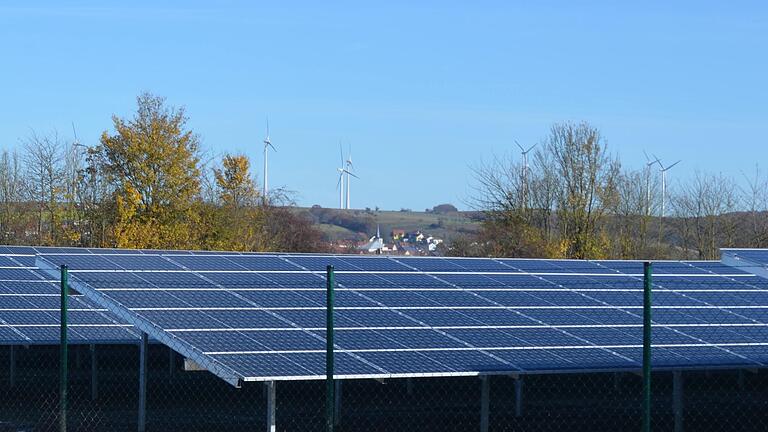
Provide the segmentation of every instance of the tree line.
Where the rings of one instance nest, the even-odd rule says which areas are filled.
[[[186,126],[188,119],[183,108],[169,107],[164,98],[145,93],[138,96],[136,112],[129,118],[112,116],[112,129],[103,131],[97,145],[87,146],[76,141],[67,142],[55,132],[43,135],[33,132],[21,142],[21,151],[5,149],[0,156],[0,243],[16,244],[103,247],[235,250],[243,251],[322,251],[321,233],[314,228],[310,220],[291,210],[289,194],[277,189],[267,197],[261,195],[251,172],[249,159],[243,154],[227,154],[220,160],[205,160],[198,136]]]
[[[313,226],[314,212],[295,212],[287,192],[277,189],[262,197],[245,154],[227,154],[215,161],[202,150],[199,138],[187,125],[185,109],[169,106],[164,98],[146,93],[137,96],[137,109],[130,118],[113,115],[111,129],[103,131],[96,146],[64,141],[56,132],[45,134],[31,133],[21,141],[20,151],[4,149],[0,155],[0,242],[5,244],[258,251],[327,251],[321,232]],[[585,122],[555,124],[525,159],[501,156],[473,168],[475,181],[471,205],[484,214],[479,234],[457,238],[443,250],[450,255],[636,259],[645,258],[717,259],[720,247],[768,247],[768,177],[757,168],[741,182],[721,174],[697,172],[688,180],[676,183],[663,194],[656,162],[650,159],[643,169],[626,169],[607,146],[599,130]]]
[[[659,163],[651,158],[642,169],[628,169],[610,152],[599,130],[585,122],[554,124],[547,135],[526,158],[528,163],[517,157],[500,157],[474,167],[475,187],[471,204],[486,214],[479,235],[456,240],[447,253],[455,255],[548,257],[552,258],[683,259],[718,259],[720,247],[768,247],[768,177],[757,168],[741,182],[727,176],[697,171],[690,179],[663,190],[659,175]]]

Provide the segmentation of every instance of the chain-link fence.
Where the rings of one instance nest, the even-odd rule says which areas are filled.
[[[638,372],[606,372],[602,373],[386,379],[337,381],[335,404],[336,431],[561,431],[595,431],[640,430],[642,415],[642,379]],[[205,371],[185,371],[183,359],[160,344],[150,344],[148,360],[146,423],[147,431],[239,431],[268,430],[270,387],[264,383],[245,383],[238,389]],[[734,431],[765,430],[768,425],[768,375],[756,369],[653,372],[652,431]],[[78,346],[70,346],[67,427],[71,431],[135,431],[139,427],[139,347],[127,345]],[[0,431],[38,431],[59,430],[58,346],[15,346],[2,349],[2,362],[8,366],[0,386]],[[282,381],[274,384],[275,431],[325,431],[325,383],[321,381]]]
[[[151,343],[148,354],[146,429],[156,431],[252,430],[257,426],[260,430],[266,421],[263,386],[250,384],[237,389],[205,371],[185,371],[182,358],[164,346]],[[84,346],[72,345],[69,351],[69,377],[67,408],[67,431],[137,431],[139,419],[139,346],[111,345]],[[9,366],[2,382],[3,391],[0,395],[0,431],[60,430],[59,363],[58,346],[14,346],[3,349],[2,361]]]

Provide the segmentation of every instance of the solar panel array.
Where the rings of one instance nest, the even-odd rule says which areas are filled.
[[[595,261],[229,254],[158,251],[123,253],[119,251],[81,250],[76,251],[43,251],[37,263],[53,274],[60,263],[70,265],[73,286],[88,297],[229,382],[323,378],[325,371],[325,265],[332,264],[337,269],[336,326],[336,374],[337,378],[462,375],[566,371],[633,370],[640,368],[642,339],[642,263],[629,261]],[[655,264],[653,351],[655,368],[762,367],[768,362],[768,280],[717,262],[660,262]]]
[[[60,290],[59,280],[40,271],[35,265],[35,250],[29,247],[0,247],[0,345],[59,344]],[[69,316],[70,324],[68,335],[71,344],[135,343],[138,341],[138,334],[133,330],[131,325],[121,322],[104,308],[81,295],[76,295],[69,298]]]

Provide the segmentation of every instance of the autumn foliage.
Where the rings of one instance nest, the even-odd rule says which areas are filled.
[[[321,235],[312,226],[310,221],[291,209],[285,195],[263,201],[251,172],[249,159],[243,155],[224,155],[219,162],[203,164],[199,137],[188,127],[185,109],[168,106],[164,98],[145,93],[138,96],[136,112],[129,118],[113,115],[111,130],[104,131],[97,146],[66,145],[56,136],[31,136],[25,146],[25,161],[6,151],[0,160],[0,194],[3,200],[0,218],[4,243],[16,243],[97,247],[195,249],[253,251],[299,251],[322,250]]]

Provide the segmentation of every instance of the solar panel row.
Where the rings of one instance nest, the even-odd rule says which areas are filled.
[[[73,254],[66,251],[41,251],[41,262],[51,273],[59,263],[71,265],[74,285],[92,299],[226,379],[259,380],[320,378],[324,373],[324,267],[332,263],[338,270],[337,328],[337,374],[342,377],[369,377],[441,375],[568,370],[637,369],[641,360],[641,262],[496,259],[411,258],[290,255],[205,254],[147,251],[122,255],[90,250]],[[663,262],[656,264],[655,364],[670,367],[723,366],[763,366],[768,360],[764,346],[768,344],[767,280],[714,262]]]
[[[58,281],[35,268],[35,255],[22,252],[35,252],[31,248],[15,247],[0,247],[0,266],[0,345],[59,344],[60,289]],[[70,297],[70,329],[68,334],[72,344],[136,343],[138,336],[131,326],[119,320],[105,309],[82,295],[78,295]]]

